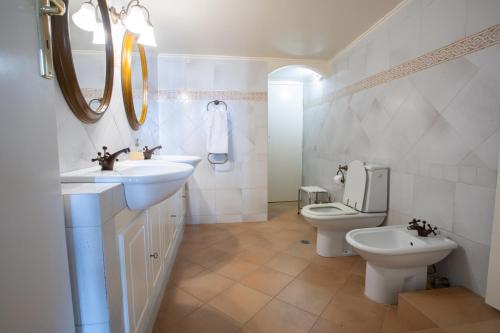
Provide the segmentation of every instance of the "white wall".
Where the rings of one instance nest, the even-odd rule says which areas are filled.
[[[9,1],[2,3],[0,14],[0,97],[2,101],[0,128],[0,284],[0,331],[11,333],[39,332],[44,333],[69,333],[74,331],[74,326],[65,239],[62,200],[59,181],[55,110],[65,106],[55,101],[56,82],[39,78],[38,56],[34,1]]]
[[[456,0],[422,1],[411,1],[390,18],[333,61],[333,76],[305,87],[304,183],[324,186],[341,198],[343,189],[332,184],[336,166],[357,159],[390,165],[391,175],[389,224],[405,224],[413,217],[422,218],[437,226],[461,245],[439,267],[441,273],[449,277],[452,283],[465,286],[482,295],[485,291],[500,142],[500,45],[486,47],[481,50],[396,79],[387,74],[385,83],[353,93],[342,89],[400,64],[500,23],[500,0]],[[495,38],[479,37],[472,44],[486,44]],[[416,63],[392,73],[397,74],[416,67]],[[456,53],[457,48],[440,54],[448,57]],[[428,62],[438,58],[430,54],[425,57]],[[344,92],[335,98],[335,93]]]
[[[160,142],[164,148],[162,153],[173,154],[192,154],[204,158],[189,181],[189,196],[188,223],[207,223],[253,221],[263,221],[267,219],[267,63],[262,61],[221,58],[203,58],[160,55],[158,61],[159,97],[159,128]],[[229,161],[226,165],[214,166],[209,164],[206,159],[206,136],[204,119],[208,102],[215,99],[224,100],[228,105],[230,117]]]
[[[268,112],[269,140],[268,169],[269,185],[269,202],[292,201],[297,200],[297,190],[301,186],[302,176],[302,143],[303,121],[303,84],[300,82],[285,82],[271,81],[268,87],[268,104],[269,108]]]

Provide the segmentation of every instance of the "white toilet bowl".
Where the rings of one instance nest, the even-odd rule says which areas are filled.
[[[405,291],[425,290],[427,277],[427,266],[431,265],[444,259],[457,245],[453,240],[440,236],[418,237],[415,231],[409,231],[406,226],[389,226],[387,227],[370,228],[353,230],[347,233],[346,240],[358,254],[366,260],[365,295],[369,298],[379,303],[390,304],[396,304],[399,293]]]
[[[350,247],[345,241],[345,233],[353,229],[373,227],[382,224],[386,216],[387,206],[388,168],[384,166],[366,164],[355,160],[348,165],[344,195],[342,202],[307,205],[300,211],[307,221],[317,228],[317,243],[316,250],[319,255],[329,257],[351,255]]]
[[[317,239],[316,250],[318,254],[325,257],[329,257],[351,255],[350,247],[346,244],[345,239],[346,232],[355,229],[373,227],[380,225],[386,217],[386,213],[361,213],[341,203],[337,203],[316,204],[305,206],[300,212],[310,224],[317,227]]]

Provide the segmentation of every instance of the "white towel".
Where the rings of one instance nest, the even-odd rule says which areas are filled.
[[[228,154],[228,115],[225,106],[219,105],[207,112],[206,125],[207,123],[207,153],[216,154]]]

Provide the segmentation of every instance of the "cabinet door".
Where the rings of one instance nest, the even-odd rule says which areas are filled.
[[[171,246],[173,230],[174,226],[172,220],[172,208],[170,199],[161,202],[160,217],[163,228],[163,258],[167,257],[170,251],[170,246]]]
[[[147,211],[147,218],[149,246],[149,256],[150,278],[150,282],[151,290],[154,291],[157,286],[158,282],[160,281],[162,264],[162,250],[163,228],[162,224],[160,220],[160,205],[156,205],[151,207]]]
[[[128,228],[118,236],[121,268],[125,324],[127,333],[141,332],[145,313],[147,309],[149,296],[148,273],[148,264],[149,256],[146,226],[146,213],[144,212],[137,216]]]

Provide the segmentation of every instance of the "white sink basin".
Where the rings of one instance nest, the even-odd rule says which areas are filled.
[[[201,158],[197,156],[185,155],[153,155],[151,160],[158,160],[171,162],[182,163],[186,163],[191,165],[195,167],[200,163],[202,159]]]
[[[115,163],[115,170],[111,171],[102,171],[99,166],[61,174],[61,183],[123,183],[127,205],[131,210],[142,210],[168,198],[178,191],[193,172],[195,167],[187,164],[166,162],[153,165],[135,164],[120,162]]]

